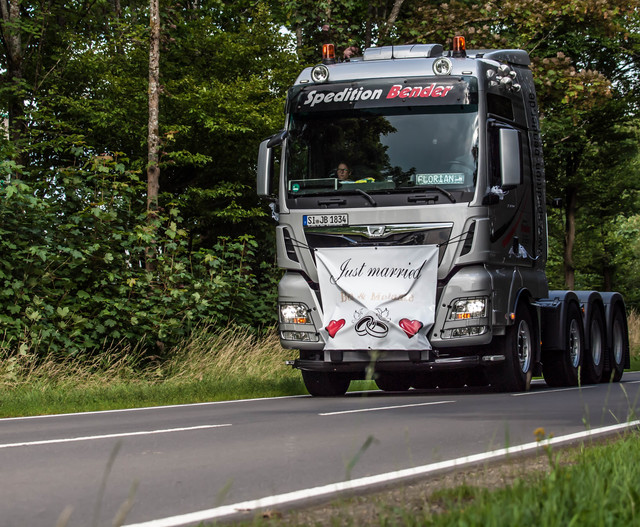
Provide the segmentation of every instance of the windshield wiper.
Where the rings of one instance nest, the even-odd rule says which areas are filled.
[[[344,189],[344,188],[334,192],[333,194],[341,195],[348,194],[353,194],[353,193],[361,195],[367,199],[372,206],[376,207],[377,203],[373,197],[369,194],[363,190],[359,188],[354,188]]]
[[[429,187],[426,189],[430,190],[434,189],[438,191],[448,197],[452,203],[456,203],[456,199],[454,197],[450,192],[443,188],[439,186],[432,186],[434,187]]]
[[[399,187],[395,189],[395,192],[404,192],[408,191],[413,193],[434,191],[434,190],[446,196],[452,203],[456,203],[456,200],[451,192],[439,186],[428,186],[426,187]]]

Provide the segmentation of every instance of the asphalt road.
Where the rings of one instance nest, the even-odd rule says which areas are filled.
[[[390,473],[403,475],[413,467],[422,467],[508,447],[515,451],[519,445],[534,443],[534,430],[540,427],[557,437],[630,421],[640,409],[640,373],[625,373],[622,383],[569,389],[550,389],[542,381],[535,381],[531,391],[521,394],[496,394],[485,390],[427,391],[392,394],[377,392],[350,394],[343,398],[294,397],[0,420],[0,526],[55,526],[61,517],[68,516],[68,527],[106,526],[126,510],[126,525],[144,522],[150,527],[191,524],[211,514],[184,516],[202,510],[233,510],[239,503],[282,494],[318,487],[346,481],[370,481],[374,475]]]

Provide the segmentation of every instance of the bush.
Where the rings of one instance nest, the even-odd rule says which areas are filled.
[[[147,217],[144,204],[145,187],[136,174],[129,171],[115,156],[95,156],[82,165],[36,174],[21,174],[17,166],[4,162],[0,169],[14,171],[14,179],[0,188],[0,323],[4,333],[0,337],[0,350],[13,353],[27,349],[40,355],[91,355],[117,343],[139,346],[148,353],[158,354],[188,336],[196,325],[205,324],[225,327],[229,324],[255,328],[274,323],[277,272],[273,267],[257,261],[255,240],[246,234],[235,239],[220,237],[212,248],[189,251],[189,233],[181,228],[180,210],[168,204],[153,221]]]

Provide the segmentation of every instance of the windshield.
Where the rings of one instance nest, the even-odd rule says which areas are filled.
[[[455,196],[456,201],[472,199],[477,174],[478,126],[477,104],[431,105],[423,105],[329,109],[322,111],[293,112],[290,119],[287,152],[286,187],[290,197],[318,194],[338,194],[360,190],[369,194],[403,192],[440,188]]]

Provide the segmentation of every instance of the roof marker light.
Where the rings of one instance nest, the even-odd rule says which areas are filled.
[[[334,44],[323,44],[323,48],[322,52],[323,56],[322,60],[323,64],[333,64],[336,62],[335,57],[335,48]]]
[[[462,58],[466,57],[466,42],[464,36],[454,36],[453,41],[453,52],[452,56],[455,58]]]

